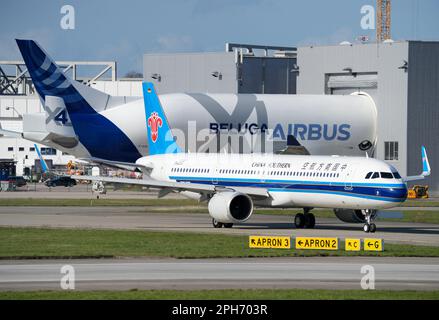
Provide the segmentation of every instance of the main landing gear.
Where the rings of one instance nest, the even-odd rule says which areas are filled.
[[[212,220],[212,224],[214,228],[223,228],[221,227],[227,228],[231,228],[233,227],[233,223],[224,223],[220,222],[213,218]]]
[[[377,212],[376,210],[372,210],[366,209],[367,210],[362,210],[363,215],[365,216],[365,220],[366,222],[363,227],[363,231],[367,233],[374,233],[376,230],[376,225],[372,222],[376,217]]]
[[[295,215],[294,223],[295,223],[296,228],[300,229],[304,228],[308,228],[311,229],[315,227],[315,217],[311,212],[310,214],[310,209],[304,209],[304,213],[299,213]]]

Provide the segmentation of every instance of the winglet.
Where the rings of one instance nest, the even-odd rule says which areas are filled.
[[[181,150],[175,141],[170,127],[165,114],[155,90],[154,85],[150,82],[143,82],[144,108],[145,106],[146,126],[147,132],[149,153],[150,155],[174,153],[181,153]]]
[[[427,154],[426,149],[423,145],[421,149],[422,159],[423,171],[421,175],[424,176],[428,176],[431,174],[431,170]]]
[[[41,165],[42,167],[43,173],[47,173],[49,170],[47,164],[43,158],[37,145],[35,143],[34,145],[35,149],[40,160]]]
[[[422,171],[421,175],[415,176],[410,176],[403,178],[403,181],[407,182],[408,181],[422,180],[423,179],[431,174],[431,170],[427,154],[426,149],[423,145],[421,149],[422,163]]]

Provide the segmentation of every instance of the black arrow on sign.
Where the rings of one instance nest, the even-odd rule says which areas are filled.
[[[368,242],[368,247],[374,246],[373,245],[373,243],[372,242]]]
[[[301,239],[298,243],[301,247],[303,243]]]

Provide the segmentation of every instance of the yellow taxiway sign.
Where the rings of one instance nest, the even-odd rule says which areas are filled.
[[[360,251],[361,249],[361,239],[357,239],[347,238],[345,240],[345,251]]]
[[[252,248],[269,248],[290,249],[291,247],[291,238],[286,236],[249,236],[249,247]]]
[[[338,238],[331,238],[311,237],[296,237],[295,239],[296,249],[308,249],[329,250],[338,250]]]
[[[377,239],[367,238],[365,239],[364,240],[364,250],[367,251],[383,251],[384,249],[384,243],[383,239]]]

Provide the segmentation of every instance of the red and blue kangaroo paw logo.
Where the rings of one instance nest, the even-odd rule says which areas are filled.
[[[157,141],[158,137],[158,128],[161,127],[162,127],[163,122],[161,117],[159,116],[157,112],[152,112],[150,117],[148,119],[148,126],[150,127],[151,133],[151,138],[153,143],[155,143]]]

